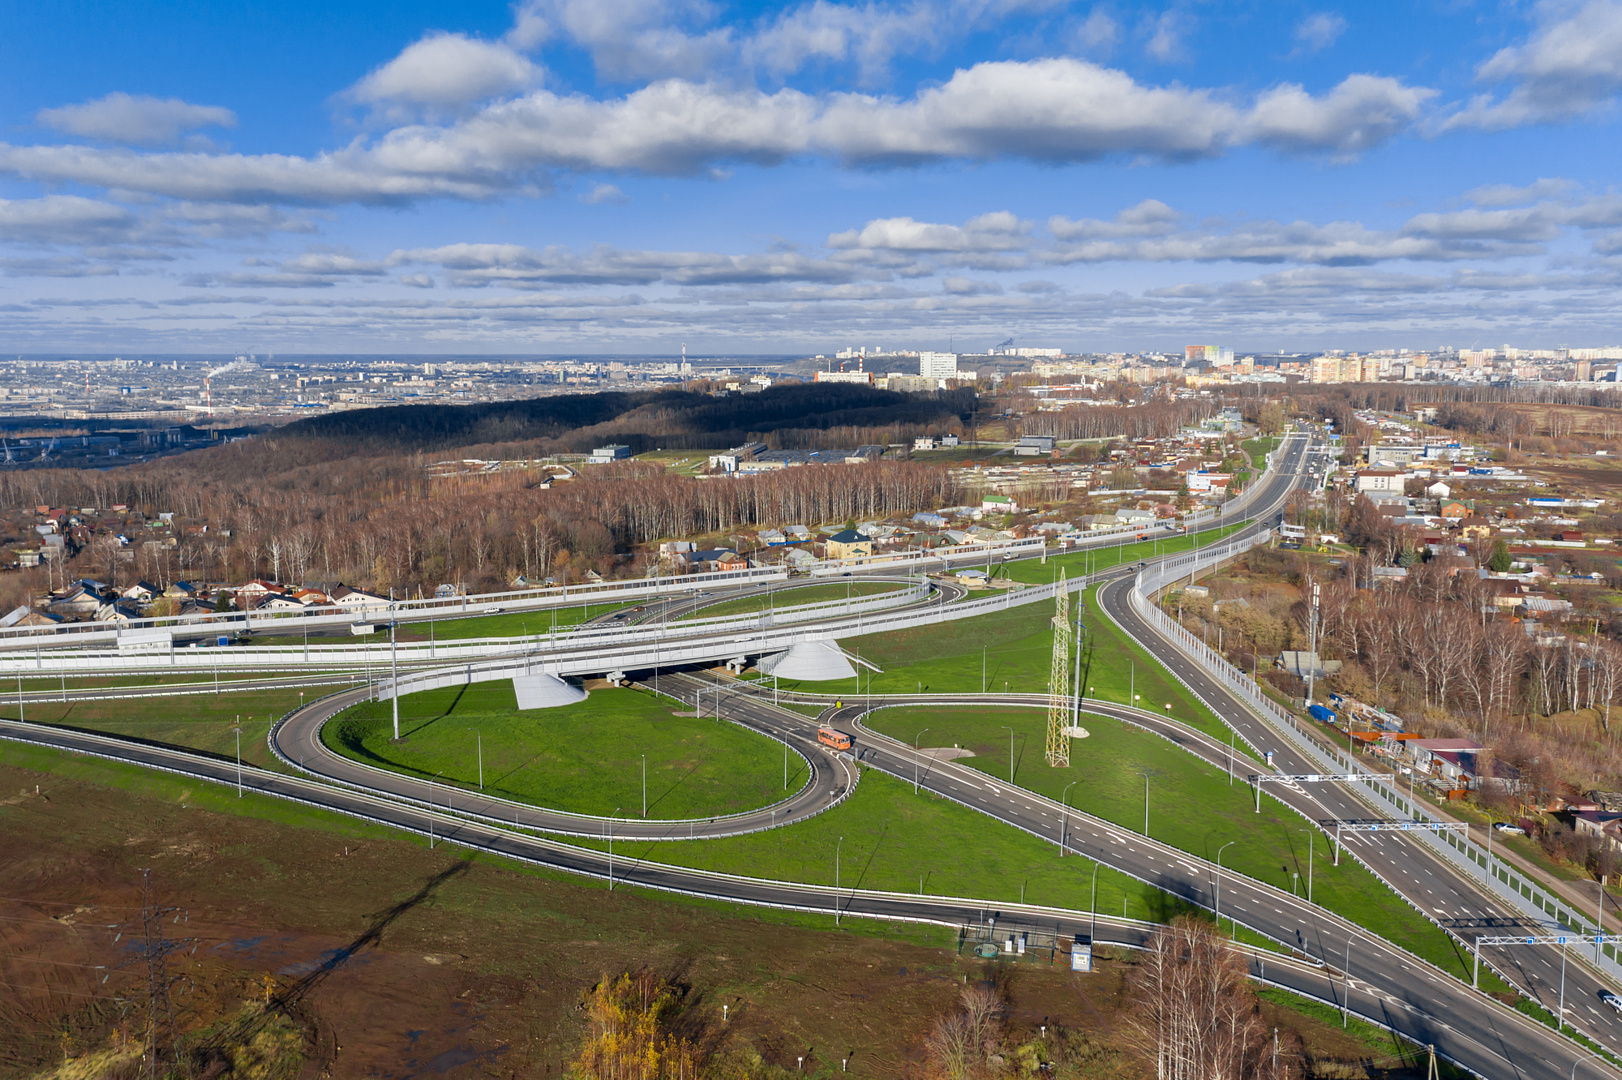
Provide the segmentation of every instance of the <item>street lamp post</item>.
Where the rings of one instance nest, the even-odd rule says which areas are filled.
[[[1067,831],[1067,796],[1069,788],[1078,781],[1071,781],[1063,790],[1061,797],[1061,829],[1059,841],[1059,847],[1060,857],[1063,857]]]
[[[622,808],[617,806],[613,813],[609,818],[607,823],[609,863],[608,868],[609,872],[608,885],[609,892],[613,890],[613,849],[612,844],[613,840],[612,829],[613,821]]]
[[[1014,729],[1003,725],[1003,729],[1009,731],[1010,737],[1010,759],[1009,782],[1011,785],[1014,781]]]
[[[1099,864],[1096,860],[1092,876],[1091,897],[1091,918],[1089,936],[1090,943],[1096,939],[1096,886]]]
[[[238,726],[234,729],[236,738],[237,775],[238,793],[239,798],[242,798],[243,786],[240,744],[241,728]],[[240,717],[238,722],[240,726]]]
[[[643,804],[642,811],[642,815],[645,819],[647,815],[647,793],[646,770],[646,755],[642,753],[642,800]]]
[[[1149,776],[1145,773],[1140,772],[1137,774],[1144,778],[1145,782],[1144,811],[1144,824],[1143,835],[1147,838],[1149,834]]]
[[[396,639],[396,623],[391,614],[390,630],[391,658],[392,675],[391,680],[391,697],[393,728],[393,736],[396,741],[400,739],[398,700],[398,673]]]
[[[841,891],[840,880],[840,860],[843,836],[840,836],[836,845],[836,885],[834,901],[836,920],[836,926],[840,924],[840,895]]]
[[[918,749],[922,734],[926,733],[930,729],[926,727],[919,732],[915,737],[914,746],[915,753],[914,757],[915,773],[915,795],[919,793],[919,753]]]
[[[1215,897],[1215,913],[1218,930],[1220,930],[1220,896],[1222,865],[1221,861],[1223,853],[1227,846],[1231,846],[1238,841],[1230,841],[1220,847],[1216,857],[1217,871]]]

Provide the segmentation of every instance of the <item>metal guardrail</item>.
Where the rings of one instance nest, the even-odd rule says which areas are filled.
[[[1228,556],[1220,552],[1202,551],[1158,563],[1138,575],[1128,595],[1134,612],[1255,712],[1267,725],[1326,773],[1358,774],[1364,781],[1348,789],[1386,816],[1413,821],[1439,822],[1443,820],[1414,798],[1404,796],[1391,778],[1357,762],[1350,754],[1328,748],[1308,733],[1294,714],[1265,694],[1257,684],[1217,652],[1161,610],[1147,596],[1185,575],[1207,569]],[[1604,932],[1595,923],[1549,893],[1543,886],[1494,857],[1490,864],[1484,851],[1448,830],[1425,830],[1413,838],[1482,886],[1490,894],[1536,921],[1547,921],[1575,932]],[[1622,982],[1622,959],[1616,945],[1606,944],[1598,958],[1583,957],[1608,978]]]
[[[646,625],[564,628],[553,632],[524,636],[401,643],[392,647],[386,642],[345,645],[260,645],[222,649],[163,648],[140,652],[101,649],[47,650],[0,652],[0,673],[23,674],[29,671],[144,670],[190,665],[212,671],[215,667],[245,670],[307,666],[313,662],[348,669],[367,664],[460,662],[498,655],[529,653],[539,656],[585,649],[608,649],[633,642],[749,631],[817,620],[831,614],[858,615],[915,605],[931,596],[933,584],[922,580],[912,586],[863,597],[799,605],[758,613]]]

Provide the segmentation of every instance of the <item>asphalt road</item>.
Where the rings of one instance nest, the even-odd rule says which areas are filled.
[[[1264,978],[1322,999],[1342,1003],[1350,977],[1350,1009],[1429,1044],[1470,1070],[1491,1077],[1567,1075],[1582,1051],[1547,1029],[1482,997],[1456,981],[1296,897],[1231,874],[1221,875],[1222,909],[1242,922],[1327,961],[1323,969],[1258,957],[1252,969]],[[1089,918],[1076,912],[1004,904],[995,912],[982,902],[800,886],[675,869],[586,851],[441,811],[435,798],[424,804],[277,774],[244,770],[243,786],[523,859],[622,882],[748,903],[957,924],[982,923],[995,916],[1000,929],[1027,926],[1066,934],[1084,932]],[[933,761],[921,770],[920,785],[1057,843],[1061,826],[1066,847],[1123,870],[1197,904],[1217,897],[1215,869],[1184,853],[957,766]],[[226,783],[234,782],[234,765],[201,755],[83,733],[2,721],[0,735],[108,757]],[[910,749],[866,735],[858,748],[865,763],[906,778],[914,759]],[[1099,919],[1097,940],[1137,944],[1149,930],[1122,920]],[[1280,504],[1293,479],[1287,466],[1302,453],[1293,446],[1283,474],[1272,479],[1258,505]],[[758,702],[759,715],[773,714],[782,731],[813,726],[808,718]],[[1406,865],[1435,861],[1418,851],[1398,861]],[[811,752],[831,762],[837,758],[814,747]],[[1175,671],[1182,658],[1167,655]],[[1217,694],[1213,683],[1201,693]]]
[[[841,802],[856,786],[858,771],[848,759],[826,754],[801,724],[785,724],[784,717],[804,718],[739,695],[718,695],[721,717],[786,744],[811,771],[807,783],[782,801],[747,813],[696,819],[645,820],[639,817],[605,817],[566,812],[484,794],[479,791],[374,767],[334,752],[320,738],[321,729],[334,715],[370,697],[367,687],[328,696],[287,714],[269,733],[270,748],[285,762],[323,780],[478,819],[566,836],[605,838],[611,830],[616,839],[673,840],[730,836],[784,825],[820,813]],[[696,677],[677,673],[662,675],[657,690],[697,707],[698,690],[707,684]]]
[[[1395,834],[1359,834],[1344,837],[1349,849],[1421,912],[1471,944],[1477,934],[1509,934],[1538,925],[1498,901],[1418,842]],[[1484,958],[1509,980],[1554,1013],[1560,1008],[1563,969],[1566,1021],[1607,1047],[1622,1047],[1622,1016],[1605,1004],[1600,995],[1611,988],[1579,960],[1575,948],[1565,962],[1554,947],[1501,946],[1484,949]],[[1152,653],[1220,717],[1257,748],[1274,751],[1275,771],[1288,774],[1318,773],[1321,766],[1308,760],[1217,681],[1135,614],[1126,598],[1132,582],[1122,578],[1099,589],[1099,604],[1113,621]],[[1306,786],[1268,785],[1268,794],[1282,799],[1310,820],[1323,823],[1372,818],[1370,808],[1356,797],[1355,786],[1323,783]]]
[[[994,905],[966,898],[934,897],[776,882],[677,868],[567,845],[494,824],[308,779],[243,768],[242,788],[429,836],[431,843],[446,843],[605,880],[610,888],[631,885],[715,900],[841,916],[860,916],[964,928],[994,926],[998,938],[1026,929],[1065,937],[1092,936],[1093,943],[1142,947],[1155,930],[1151,923],[1035,905]],[[1359,987],[1355,964],[1350,1012],[1406,1032],[1484,1077],[1545,1077],[1564,1074],[1562,1052],[1571,1045],[1503,1007],[1485,1007],[1481,1001],[1458,1002],[1467,1019],[1460,1026],[1429,1019],[1454,1002],[1418,994],[1416,1005],[1399,999],[1380,999]],[[234,763],[191,752],[129,743],[124,739],[0,720],[0,736],[231,785],[238,782]],[[1251,971],[1258,978],[1321,1001],[1344,1004],[1345,982],[1337,972],[1284,956],[1251,955]],[[1147,842],[1133,842],[1148,860],[1177,857]],[[1443,978],[1435,987],[1440,994],[1460,995],[1463,989]],[[1080,850],[1080,837],[1072,831],[1071,850]],[[1485,1018],[1479,1026],[1467,1022],[1475,1014]],[[1111,864],[1127,857],[1114,852]]]

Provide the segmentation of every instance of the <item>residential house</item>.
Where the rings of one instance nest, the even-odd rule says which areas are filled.
[[[255,579],[240,588],[237,592],[237,605],[245,610],[257,608],[266,596],[273,594],[280,594],[286,591],[286,587],[276,582],[263,579]]]
[[[1366,468],[1358,471],[1356,475],[1356,492],[1382,492],[1399,493],[1403,492],[1407,474],[1403,469]]]
[[[1528,619],[1559,619],[1572,611],[1572,604],[1567,600],[1541,595],[1525,596],[1515,610],[1516,615]]]
[[[1573,825],[1576,833],[1598,837],[1607,841],[1614,846],[1622,847],[1622,811],[1594,810],[1578,810],[1573,815]]]
[[[121,594],[123,598],[138,604],[147,604],[152,602],[160,593],[154,585],[144,581],[140,581],[123,590]]]
[[[291,612],[304,610],[305,605],[288,593],[272,593],[262,598],[258,603],[255,610],[261,613]]]
[[[1014,456],[1038,456],[1052,453],[1055,445],[1055,439],[1051,436],[1025,435],[1013,449]]]
[[[826,543],[826,557],[830,559],[845,559],[871,557],[873,553],[873,539],[856,529],[844,529],[830,536]]]
[[[106,602],[100,592],[80,584],[71,587],[61,595],[50,600],[48,606],[51,613],[66,617],[80,617],[93,616]]]
[[[331,602],[342,609],[350,611],[368,611],[388,608],[392,602],[386,597],[340,584],[330,595]]]
[[[985,512],[1006,513],[1019,513],[1019,507],[1017,503],[1012,497],[1004,495],[987,495],[982,498],[981,510]]]
[[[1415,767],[1420,771],[1448,780],[1457,780],[1463,778],[1467,772],[1473,778],[1475,771],[1475,757],[1482,748],[1481,744],[1469,739],[1459,738],[1412,739],[1406,743],[1406,750]]]
[[[1458,522],[1458,529],[1460,537],[1466,540],[1486,539],[1491,535],[1492,528],[1487,519],[1476,514],[1472,514],[1465,517]]]
[[[937,529],[943,528],[947,520],[939,514],[927,512],[920,512],[912,516],[912,522],[926,528]]]
[[[936,449],[937,441],[934,437],[928,436],[921,436],[915,438],[913,445],[913,450],[918,451],[932,451]]]
[[[124,601],[102,604],[95,612],[95,620],[99,622],[124,623],[140,618],[141,614],[136,608]]]
[[[193,584],[183,581],[175,581],[163,590],[162,596],[169,599],[182,600],[193,600],[197,598],[197,588]]]
[[[1445,498],[1440,501],[1439,508],[1439,513],[1442,518],[1449,521],[1461,521],[1473,514],[1473,503],[1467,500],[1449,499]]]

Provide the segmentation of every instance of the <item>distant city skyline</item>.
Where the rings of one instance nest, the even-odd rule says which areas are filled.
[[[177,0],[138,0],[113,8],[52,0],[11,10],[0,50],[0,353],[649,354],[827,354],[863,342],[956,353],[995,346],[1178,354],[1197,341],[1248,352],[1618,345],[1622,340],[1622,192],[1613,185],[1622,61],[1622,0],[1505,5],[1117,5],[1038,0],[913,0],[686,5],[647,0],[229,5],[206,16]]]

